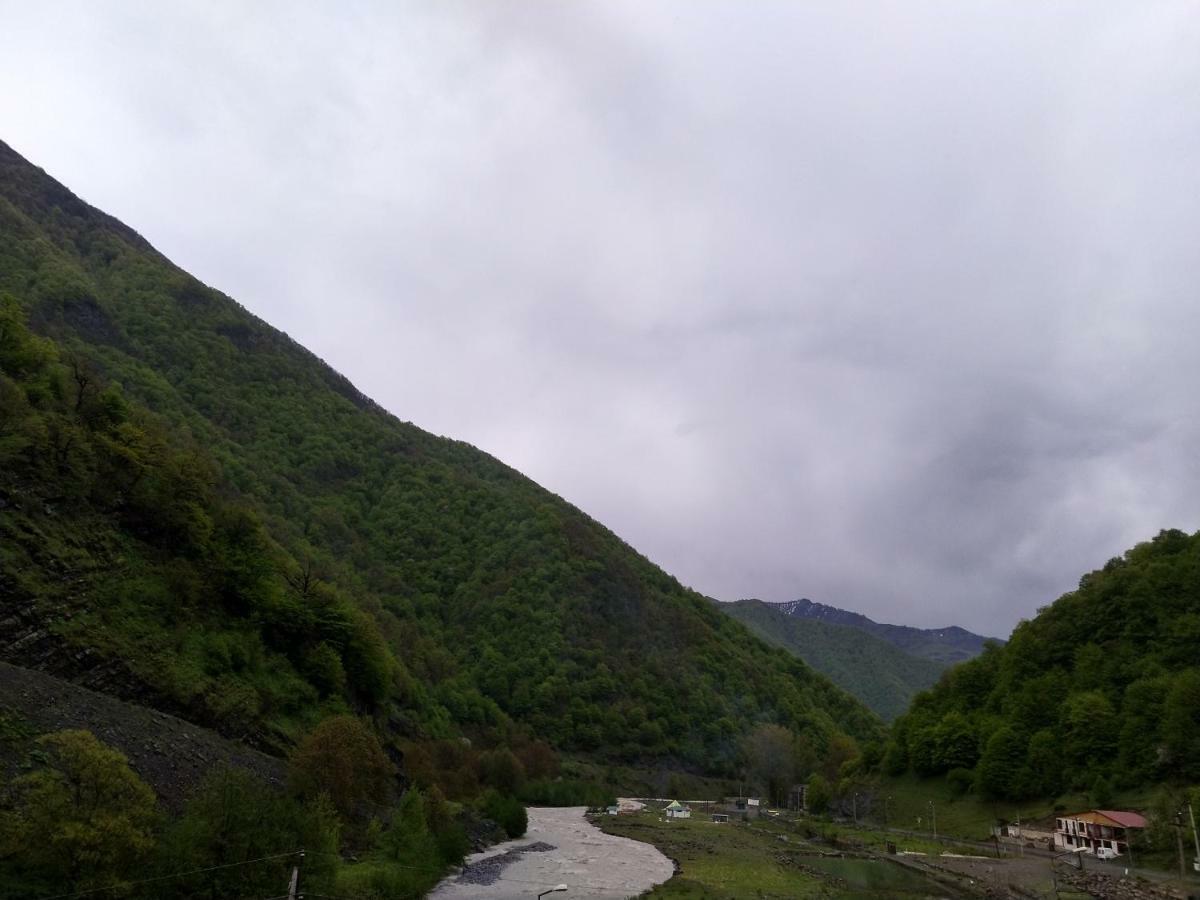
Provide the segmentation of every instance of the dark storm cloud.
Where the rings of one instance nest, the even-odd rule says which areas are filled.
[[[589,511],[684,581],[719,598],[810,596],[894,622],[964,625],[997,634],[1074,584],[1081,573],[1165,526],[1200,526],[1196,404],[1200,205],[1200,16],[1192,3],[931,4],[611,3],[355,4],[337,7],[105,4],[5,8],[0,68],[2,136],[91,201],[133,224],[178,262],[307,344],[403,419],[479,444]]]

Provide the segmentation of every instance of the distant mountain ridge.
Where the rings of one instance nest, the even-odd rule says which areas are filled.
[[[802,598],[773,605],[788,616],[852,627],[873,634],[911,655],[948,665],[966,661],[980,655],[988,642],[1005,643],[999,639],[978,635],[958,626],[933,629],[922,629],[911,626],[878,623],[864,615]]]
[[[742,600],[735,603],[720,604],[722,610],[740,621],[766,641],[778,645],[803,661],[860,700],[887,722],[905,713],[915,694],[933,686],[947,667],[946,663],[925,659],[903,651],[883,638],[853,626],[788,614],[777,604],[753,600]]]

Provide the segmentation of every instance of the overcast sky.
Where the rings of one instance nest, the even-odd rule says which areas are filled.
[[[1200,528],[1200,4],[1143,2],[671,3],[32,3],[0,0],[0,137],[91,202],[134,226],[169,257],[311,348],[400,418],[480,446],[586,510],[686,583],[718,599],[808,597],[888,621],[930,626],[954,623],[1001,636],[1107,559],[1164,527]]]

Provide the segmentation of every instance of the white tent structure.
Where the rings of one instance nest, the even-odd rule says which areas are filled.
[[[677,800],[673,800],[665,809],[666,816],[669,818],[678,818],[685,819],[691,817],[691,809]]]

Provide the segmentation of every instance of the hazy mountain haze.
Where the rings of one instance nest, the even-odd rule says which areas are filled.
[[[1000,637],[1091,569],[1162,527],[1200,528],[1196,405],[1199,258],[1200,12],[1193,3],[944,4],[347,4],[325,10],[282,4],[66,4],[43,8],[0,1],[0,136],[84,197],[149,236],[166,255],[300,340],[400,418],[478,445],[581,507],[688,584],[718,598],[820,596],[879,620],[930,627],[953,623]]]

